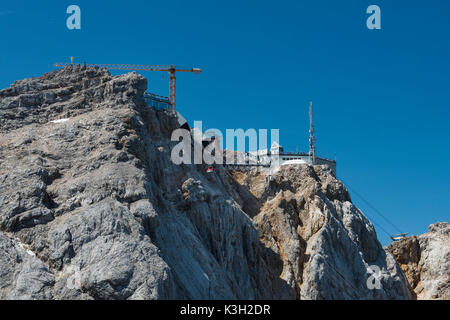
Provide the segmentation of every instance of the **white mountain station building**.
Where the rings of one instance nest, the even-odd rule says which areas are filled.
[[[333,173],[336,175],[336,161],[324,158],[318,157],[317,156],[313,157],[308,153],[296,152],[298,153],[285,152],[283,147],[278,144],[277,142],[273,142],[270,150],[260,150],[256,152],[248,152],[248,164],[257,164],[269,166],[273,168],[279,166],[290,164],[300,164],[321,165],[325,165],[329,166]]]

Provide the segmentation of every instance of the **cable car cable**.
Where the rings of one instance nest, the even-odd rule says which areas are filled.
[[[387,218],[375,207],[357,192],[348,184],[341,179],[340,179],[348,189],[352,191],[355,194],[364,202],[374,211],[379,215],[390,225],[400,233],[404,233],[395,225]]]

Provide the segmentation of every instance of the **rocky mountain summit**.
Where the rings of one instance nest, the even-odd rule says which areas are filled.
[[[253,218],[261,233],[261,240],[265,246],[277,253],[283,262],[283,269],[281,275],[295,291],[297,298],[306,299],[387,299],[410,298],[405,291],[407,285],[403,275],[391,254],[385,252],[377,239],[374,227],[357,207],[352,204],[349,194],[344,185],[333,176],[329,168],[322,166],[296,165],[287,165],[272,173],[274,179],[268,184],[266,176],[254,171],[246,174],[234,173],[235,179],[250,192],[249,199],[245,199],[244,203],[251,204],[253,199],[253,206],[244,211],[254,213]],[[377,279],[382,283],[378,290],[369,290],[367,282],[371,267],[380,268]]]
[[[393,256],[380,246],[373,226],[352,202],[344,185],[325,166],[293,165],[283,166],[270,177],[266,170],[232,171],[217,165],[214,173],[206,173],[206,165],[176,165],[169,160],[172,148],[171,134],[179,125],[173,113],[148,108],[142,96],[147,86],[146,79],[135,73],[112,77],[106,70],[76,66],[72,66],[35,78],[18,81],[0,93],[0,299],[410,299],[408,284]]]
[[[417,296],[417,299],[435,299],[450,300],[450,223],[444,223],[443,222],[433,224],[429,226],[429,232],[418,236],[414,236],[405,238],[400,241],[394,242],[389,245],[388,249],[395,257],[407,278],[411,286],[412,294]]]

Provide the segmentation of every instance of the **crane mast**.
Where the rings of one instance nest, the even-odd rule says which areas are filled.
[[[171,103],[173,107],[174,113],[176,110],[176,78],[175,73],[176,69],[174,67],[173,69],[169,69],[169,98]]]

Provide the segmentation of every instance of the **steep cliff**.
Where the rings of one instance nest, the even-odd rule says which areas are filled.
[[[450,300],[450,223],[436,223],[429,226],[429,232],[418,236],[408,237],[396,242],[391,243],[387,249],[394,255],[405,275],[411,287],[412,294],[417,296],[417,299],[435,299]]]
[[[392,256],[384,251],[377,239],[373,226],[351,202],[347,190],[326,168],[303,165],[287,166],[278,171],[270,183],[265,171],[229,172],[218,165],[214,174],[205,172],[205,165],[175,165],[169,159],[174,142],[170,140],[172,131],[178,127],[177,119],[168,111],[157,111],[147,107],[142,97],[147,85],[144,78],[134,72],[114,77],[104,70],[75,66],[48,73],[38,78],[18,81],[0,93],[0,298],[37,299],[334,299],[410,298],[406,280]],[[374,265],[380,267],[381,288],[372,290],[367,287],[368,267]]]
[[[283,264],[282,278],[295,289],[297,298],[306,299],[394,299],[410,297],[406,290],[405,279],[391,254],[384,251],[378,240],[373,226],[358,208],[354,206],[344,185],[333,176],[331,170],[324,166],[284,165],[277,171],[272,173],[272,181],[268,182],[268,172],[234,172],[235,179],[248,191],[245,201],[248,207],[247,212],[253,212],[253,218],[261,232],[262,242],[281,257]],[[380,281],[380,288],[370,289],[366,281],[376,268],[376,279]]]

